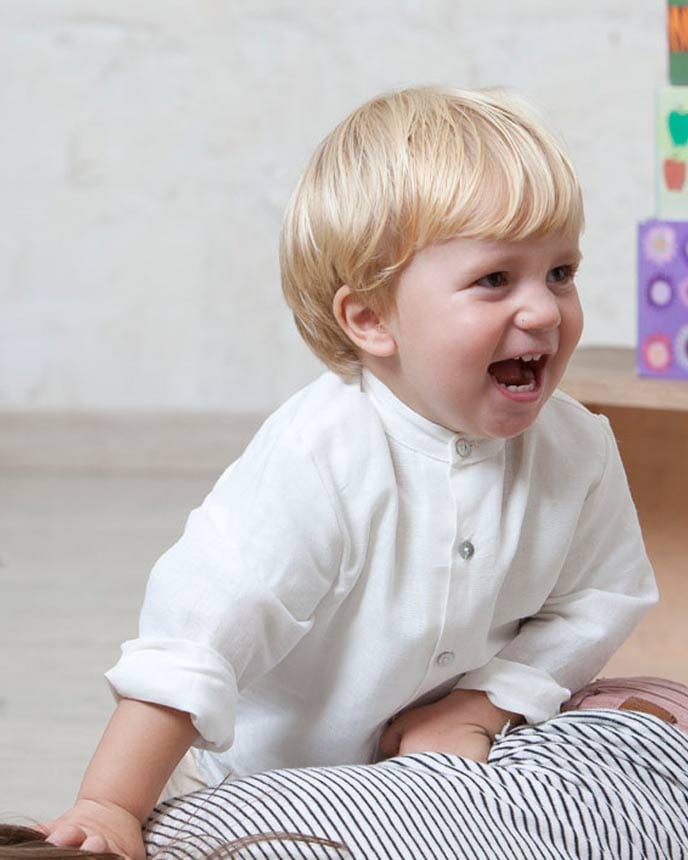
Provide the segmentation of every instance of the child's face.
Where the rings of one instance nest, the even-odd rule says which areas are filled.
[[[459,238],[421,250],[399,277],[395,309],[381,319],[396,344],[392,355],[373,368],[400,399],[423,416],[452,430],[478,436],[508,438],[516,435],[531,425],[558,384],[581,334],[583,318],[573,275],[580,260],[578,235],[554,234],[544,238],[515,242]],[[515,360],[531,356],[542,356],[538,361]]]

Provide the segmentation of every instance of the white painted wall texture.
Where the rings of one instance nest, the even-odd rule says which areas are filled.
[[[514,87],[540,108],[561,134],[578,169],[587,198],[587,222],[580,286],[587,313],[586,343],[633,345],[635,334],[635,226],[654,211],[653,132],[655,91],[667,77],[663,0],[346,0],[0,0],[0,409],[268,411],[320,370],[298,338],[280,293],[276,246],[282,210],[313,147],[349,110],[381,90],[422,82],[474,87],[502,84]]]

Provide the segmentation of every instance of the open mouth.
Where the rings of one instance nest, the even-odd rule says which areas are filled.
[[[488,368],[488,372],[492,377],[498,386],[514,394],[527,394],[539,390],[542,378],[542,372],[549,356],[542,354],[527,354],[492,363]]]

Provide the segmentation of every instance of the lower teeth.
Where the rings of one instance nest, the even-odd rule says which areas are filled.
[[[525,385],[508,385],[500,383],[501,386],[505,388],[511,392],[530,392],[534,390],[536,386],[535,380],[532,380],[531,382]]]

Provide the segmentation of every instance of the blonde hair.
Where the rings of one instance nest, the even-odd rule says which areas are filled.
[[[394,286],[404,265],[422,248],[457,236],[516,241],[560,231],[581,231],[584,222],[582,195],[573,167],[554,137],[521,101],[503,90],[475,91],[422,87],[381,95],[358,108],[329,134],[315,152],[294,193],[285,214],[280,251],[283,291],[300,333],[315,354],[344,379],[357,375],[360,365],[358,353],[336,320],[332,308],[334,294],[345,284],[355,293],[369,293],[370,306],[383,311],[394,306]]]

